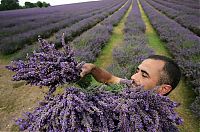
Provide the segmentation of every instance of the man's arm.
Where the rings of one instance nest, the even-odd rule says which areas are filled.
[[[82,68],[81,77],[83,77],[87,74],[92,74],[92,75],[95,79],[97,81],[103,83],[110,83],[115,84],[120,83],[121,78],[117,77],[113,75],[107,71],[98,67],[93,64],[89,63],[87,63],[83,65]]]

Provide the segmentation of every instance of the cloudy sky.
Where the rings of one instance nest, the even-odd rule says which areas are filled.
[[[89,1],[99,1],[97,0],[19,0],[19,4],[21,5],[25,5],[23,4],[28,1],[34,3],[36,3],[38,1],[44,2],[43,1],[47,3],[50,3],[51,6],[55,5],[68,4],[73,3],[77,3]]]

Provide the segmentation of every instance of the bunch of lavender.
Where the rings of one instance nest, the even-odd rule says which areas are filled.
[[[71,87],[66,89],[64,93],[62,95],[50,96],[44,101],[40,102],[40,106],[35,109],[32,113],[28,112],[25,113],[23,118],[21,119],[16,120],[16,124],[19,125],[20,130],[37,131],[58,131],[56,132],[63,131],[71,132],[78,131],[99,131],[103,128],[104,124],[103,120],[106,119],[103,112],[95,106],[87,94],[87,93],[82,92],[77,88]]]
[[[38,86],[42,87],[43,86],[47,86],[51,89],[49,89],[49,93],[53,93],[56,89],[56,87],[65,83],[70,82],[74,82],[78,80],[79,80],[80,76],[81,69],[83,62],[81,63],[76,62],[73,56],[73,50],[69,47],[70,46],[65,44],[64,39],[64,33],[62,39],[63,51],[60,51],[56,49],[54,44],[49,44],[46,40],[39,38],[40,47],[38,51],[34,51],[32,56],[27,56],[27,59],[24,61],[21,60],[17,61],[13,61],[9,66],[5,66],[10,70],[15,72],[17,73],[13,76],[13,80],[16,81],[24,80],[29,84]]]
[[[118,106],[113,110],[119,114],[119,122],[118,126],[120,130],[131,131],[152,131],[150,132],[159,131],[166,131],[171,132],[178,131],[178,128],[175,126],[182,124],[183,121],[174,110],[174,108],[178,106],[179,104],[170,100],[168,97],[160,95],[156,93],[152,90],[148,90],[146,91],[141,88],[126,88],[118,95],[121,99],[117,100],[116,99]]]
[[[64,93],[60,95],[52,95],[46,96],[45,100],[41,102],[39,106],[32,112],[27,112],[23,114],[23,117],[16,120],[16,123],[21,131],[27,130],[30,131],[70,131],[68,132],[77,131],[89,131],[87,132],[96,131],[112,131],[116,130],[114,122],[118,122],[117,116],[118,115],[114,116],[115,113],[111,110],[118,104],[112,104],[113,99],[117,99],[118,96],[111,92],[107,92],[101,88],[103,86],[94,86],[96,87],[91,86],[87,91],[83,92],[81,89],[73,87],[66,88]]]
[[[66,89],[65,93],[61,95],[53,96],[46,98],[46,103],[44,103],[40,106],[36,108],[34,112],[30,113],[26,113],[22,119],[19,119],[15,122],[20,126],[20,130],[39,131],[103,131],[123,131],[127,132],[134,131],[169,131],[171,132],[178,131],[177,125],[181,125],[182,120],[173,109],[179,105],[168,98],[168,97],[159,95],[150,90],[145,91],[140,87],[134,88],[130,88],[123,86],[123,90],[119,92],[112,92],[104,90],[108,87],[104,85],[102,86],[93,87],[89,92],[82,92],[80,89],[72,87]]]
[[[107,118],[104,122],[107,123],[107,127],[109,131],[111,130],[128,132],[135,131],[149,131],[153,132],[160,131],[171,132],[175,132],[179,130],[176,125],[180,125],[183,121],[174,110],[179,104],[170,100],[168,97],[157,94],[155,91],[156,88],[152,90],[145,90],[141,87],[136,87],[132,88],[125,86],[122,91],[116,94],[111,93],[105,90],[100,92],[98,90],[93,98],[94,102],[101,111],[103,111]]]

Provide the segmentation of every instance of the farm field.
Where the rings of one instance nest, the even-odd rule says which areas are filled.
[[[25,59],[27,52],[30,56],[32,51],[38,49],[39,45],[37,41],[39,35],[50,42],[55,43],[57,49],[61,48],[61,39],[62,33],[65,33],[65,41],[74,49],[75,55],[77,60],[93,63],[100,67],[106,69],[115,75],[124,78],[130,78],[136,68],[142,60],[152,54],[158,54],[167,56],[174,59],[181,68],[183,76],[178,86],[169,96],[172,100],[182,104],[176,110],[183,119],[185,123],[177,128],[182,132],[198,132],[200,128],[200,46],[199,28],[200,22],[200,5],[198,1],[180,0],[110,0],[104,1],[82,3],[50,7],[43,9],[36,8],[32,9],[26,9],[0,12],[0,16],[1,20],[0,25],[1,29],[0,34],[0,122],[0,131],[19,131],[17,126],[15,125],[14,120],[20,117],[25,111],[32,111],[38,104],[38,102],[44,99],[44,92],[48,91],[47,87],[38,88],[37,86],[26,85],[25,81],[11,81],[14,72],[9,71],[5,68],[12,60]],[[63,93],[62,86],[56,90],[56,93]],[[187,21],[192,18],[195,21]],[[96,83],[93,79],[91,83]]]

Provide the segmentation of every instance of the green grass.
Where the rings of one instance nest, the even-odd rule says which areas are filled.
[[[194,101],[195,97],[195,93],[193,91],[191,86],[187,85],[185,80],[182,78],[179,84],[176,89],[171,92],[169,96],[171,99],[177,102],[181,103],[181,104],[176,110],[179,114],[184,120],[184,124],[181,126],[179,128],[181,132],[198,132],[199,130],[199,122],[200,122],[196,116],[195,118],[195,116],[189,108],[190,104]],[[156,53],[157,54],[164,55],[172,58],[172,57],[168,50],[165,46],[165,43],[160,40],[159,36],[154,29],[151,24],[147,16],[142,8],[140,4],[139,5],[142,17],[145,23],[146,27],[146,33],[149,43],[148,43],[150,48],[152,48]]]

